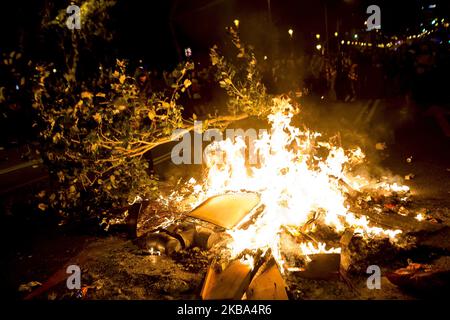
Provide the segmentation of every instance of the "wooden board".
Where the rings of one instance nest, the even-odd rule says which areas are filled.
[[[286,292],[286,285],[276,262],[274,258],[271,258],[258,272],[255,276],[247,289],[246,294],[248,300],[289,300]]]
[[[341,255],[338,253],[329,253],[327,254],[312,254],[307,256],[312,260],[306,265],[305,271],[296,272],[296,276],[297,275],[303,278],[312,279],[328,279],[337,278],[339,275]]]
[[[238,260],[234,260],[222,271],[217,271],[213,264],[209,267],[203,286],[201,293],[202,300],[240,300],[244,294],[250,283],[252,276],[252,268],[246,264],[243,263]]]

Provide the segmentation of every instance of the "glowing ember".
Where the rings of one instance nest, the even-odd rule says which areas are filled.
[[[300,247],[302,254],[306,255],[317,254],[326,253],[324,254],[333,253],[340,253],[342,249],[338,248],[334,248],[326,249],[326,244],[324,243],[319,242],[316,247],[310,242],[308,243],[301,243]]]
[[[307,243],[302,243],[300,246],[301,253],[305,256],[305,260],[306,262],[310,262],[311,260],[308,255],[319,254],[324,254],[341,253],[341,248],[334,248],[326,249],[326,244],[324,243],[319,242],[316,248],[313,243],[309,242]]]
[[[215,152],[207,152],[207,170],[204,184],[197,184],[194,180],[190,180],[197,200],[193,207],[212,196],[245,190],[259,193],[265,208],[254,223],[246,229],[233,229],[228,232],[234,240],[230,245],[231,253],[236,256],[246,249],[270,249],[281,267],[283,264],[279,247],[280,231],[283,226],[303,226],[313,217],[319,217],[316,221],[331,227],[340,232],[349,226],[366,237],[388,237],[393,240],[401,230],[385,230],[381,228],[369,226],[369,222],[365,217],[357,218],[345,204],[345,184],[358,190],[369,187],[370,182],[361,177],[354,177],[349,174],[351,167],[363,161],[364,155],[360,148],[347,151],[328,142],[318,141],[321,135],[307,130],[303,131],[291,125],[292,116],[298,111],[285,100],[277,100],[273,112],[268,118],[271,128],[271,133],[265,132],[254,142],[253,149],[257,154],[259,163],[251,166],[246,163],[245,153],[247,146],[244,140],[240,137],[213,143],[206,148]],[[323,243],[317,248],[311,243],[301,244],[299,250],[305,254],[318,253],[338,253],[339,248],[326,250]],[[396,184],[380,183],[373,188],[393,192],[407,192],[409,187]]]

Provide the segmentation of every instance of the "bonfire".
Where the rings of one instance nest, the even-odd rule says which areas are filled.
[[[250,140],[241,136],[213,142],[205,148],[205,169],[202,179],[189,179],[181,188],[184,192],[173,191],[169,198],[188,207],[187,218],[197,218],[196,222],[183,226],[175,220],[167,221],[157,229],[157,234],[168,232],[170,236],[178,238],[184,247],[195,245],[195,235],[188,230],[206,222],[214,224],[209,235],[222,228],[222,235],[204,245],[206,249],[216,248],[218,254],[207,275],[202,293],[202,298],[240,298],[254,277],[261,276],[261,268],[266,271],[275,268],[279,274],[278,280],[291,273],[300,273],[308,277],[326,278],[331,274],[349,271],[357,265],[349,247],[355,238],[367,244],[372,242],[393,248],[398,248],[407,245],[401,236],[406,228],[394,228],[398,224],[386,222],[381,203],[390,199],[406,205],[410,197],[410,187],[384,177],[372,177],[358,173],[366,158],[361,148],[345,150],[342,146],[325,139],[320,133],[298,128],[292,124],[293,117],[300,111],[287,100],[277,99],[268,118],[271,130],[263,131],[256,139]],[[238,274],[241,267],[245,269],[246,285],[240,284],[232,295],[227,295],[224,284]],[[281,297],[278,293],[262,297],[268,298]],[[359,250],[359,260],[368,258]],[[170,251],[177,250],[172,243]],[[158,248],[150,246],[153,253]],[[370,264],[366,264],[360,268],[366,269]]]

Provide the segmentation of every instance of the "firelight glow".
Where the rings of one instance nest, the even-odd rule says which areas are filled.
[[[268,116],[272,131],[264,132],[254,143],[260,164],[256,166],[247,166],[245,157],[246,143],[241,137],[236,137],[233,141],[229,139],[211,143],[213,148],[222,152],[209,153],[205,178],[200,184],[191,178],[194,193],[197,200],[193,207],[215,195],[245,190],[258,193],[265,207],[254,223],[244,230],[237,228],[228,231],[232,238],[229,248],[235,257],[245,250],[270,249],[279,265],[283,267],[283,260],[280,251],[280,232],[283,227],[300,227],[305,225],[313,215],[318,213],[320,217],[315,223],[322,223],[333,228],[339,233],[350,227],[367,237],[389,237],[393,242],[401,230],[387,230],[376,227],[372,227],[365,216],[357,217],[345,203],[346,198],[345,189],[339,181],[343,181],[357,190],[370,185],[369,181],[351,176],[348,169],[356,163],[361,163],[365,156],[359,148],[347,151],[328,142],[318,141],[322,134],[306,130],[302,130],[290,124],[294,114],[298,112],[287,100],[275,100],[272,114]],[[298,249],[302,254],[338,252],[339,248],[326,249],[324,244],[304,243]],[[406,191],[408,187],[386,183],[376,186],[386,190]],[[317,154],[317,149],[327,152],[324,157]]]

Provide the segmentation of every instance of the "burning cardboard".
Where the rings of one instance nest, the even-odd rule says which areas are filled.
[[[314,254],[308,256],[308,261],[305,267],[296,273],[299,277],[310,279],[330,279],[339,277],[340,263],[341,255],[338,253],[327,253],[325,254]]]
[[[356,175],[352,168],[362,163],[365,156],[361,149],[345,150],[338,144],[320,140],[320,133],[300,129],[290,124],[297,110],[285,100],[280,100],[268,118],[272,132],[264,134],[253,143],[259,158],[258,166],[249,165],[246,160],[246,142],[239,138],[214,142],[214,148],[219,151],[210,155],[206,162],[207,168],[204,180],[199,183],[190,178],[188,189],[195,200],[190,204],[193,210],[186,215],[188,219],[194,220],[195,230],[171,230],[169,234],[180,241],[184,247],[194,246],[209,249],[218,242],[217,231],[201,226],[201,221],[217,227],[229,240],[223,248],[227,252],[229,260],[226,267],[210,266],[202,292],[203,299],[241,299],[245,291],[247,297],[256,299],[269,296],[284,297],[278,289],[283,286],[282,272],[295,270],[303,278],[326,279],[337,276],[340,270],[348,271],[362,269],[361,259],[371,258],[371,253],[392,247],[402,233],[406,234],[423,228],[422,223],[396,214],[387,215],[383,210],[373,206],[374,198],[400,197],[406,199],[409,193],[409,188],[396,182],[391,183],[387,179],[373,179]],[[258,251],[270,253],[276,263],[263,272],[256,266],[251,267],[240,260],[244,251],[253,254]],[[304,264],[288,264],[284,254],[282,236],[286,229],[292,230],[294,255],[302,256]],[[347,230],[341,240],[341,248],[325,249],[327,237],[318,241],[308,235],[320,226],[330,229],[337,238],[331,242],[337,243],[340,236]],[[255,272],[260,276],[252,278]],[[298,235],[304,235],[302,241]]]
[[[222,227],[226,229],[232,229],[238,225],[260,202],[259,196],[255,193],[229,193],[231,194],[218,195],[210,198],[188,214],[188,216],[194,218],[206,221]]]
[[[208,270],[201,293],[202,300],[239,300],[241,299],[250,283],[252,276],[252,266],[239,260],[233,260],[223,271],[219,265],[212,263]]]
[[[246,291],[246,298],[249,300],[289,300],[286,292],[286,285],[278,266],[274,258],[272,257],[260,268],[254,277]]]
[[[158,228],[152,232],[139,237],[136,242],[141,247],[147,250],[155,250],[169,254],[179,251],[182,248],[188,248],[196,246],[202,249],[208,250],[221,240],[220,233],[216,232],[217,229],[226,230],[237,227],[249,217],[254,209],[258,206],[260,199],[256,193],[232,193],[213,197],[207,200],[190,212],[187,216],[191,221],[178,221],[164,228]]]

